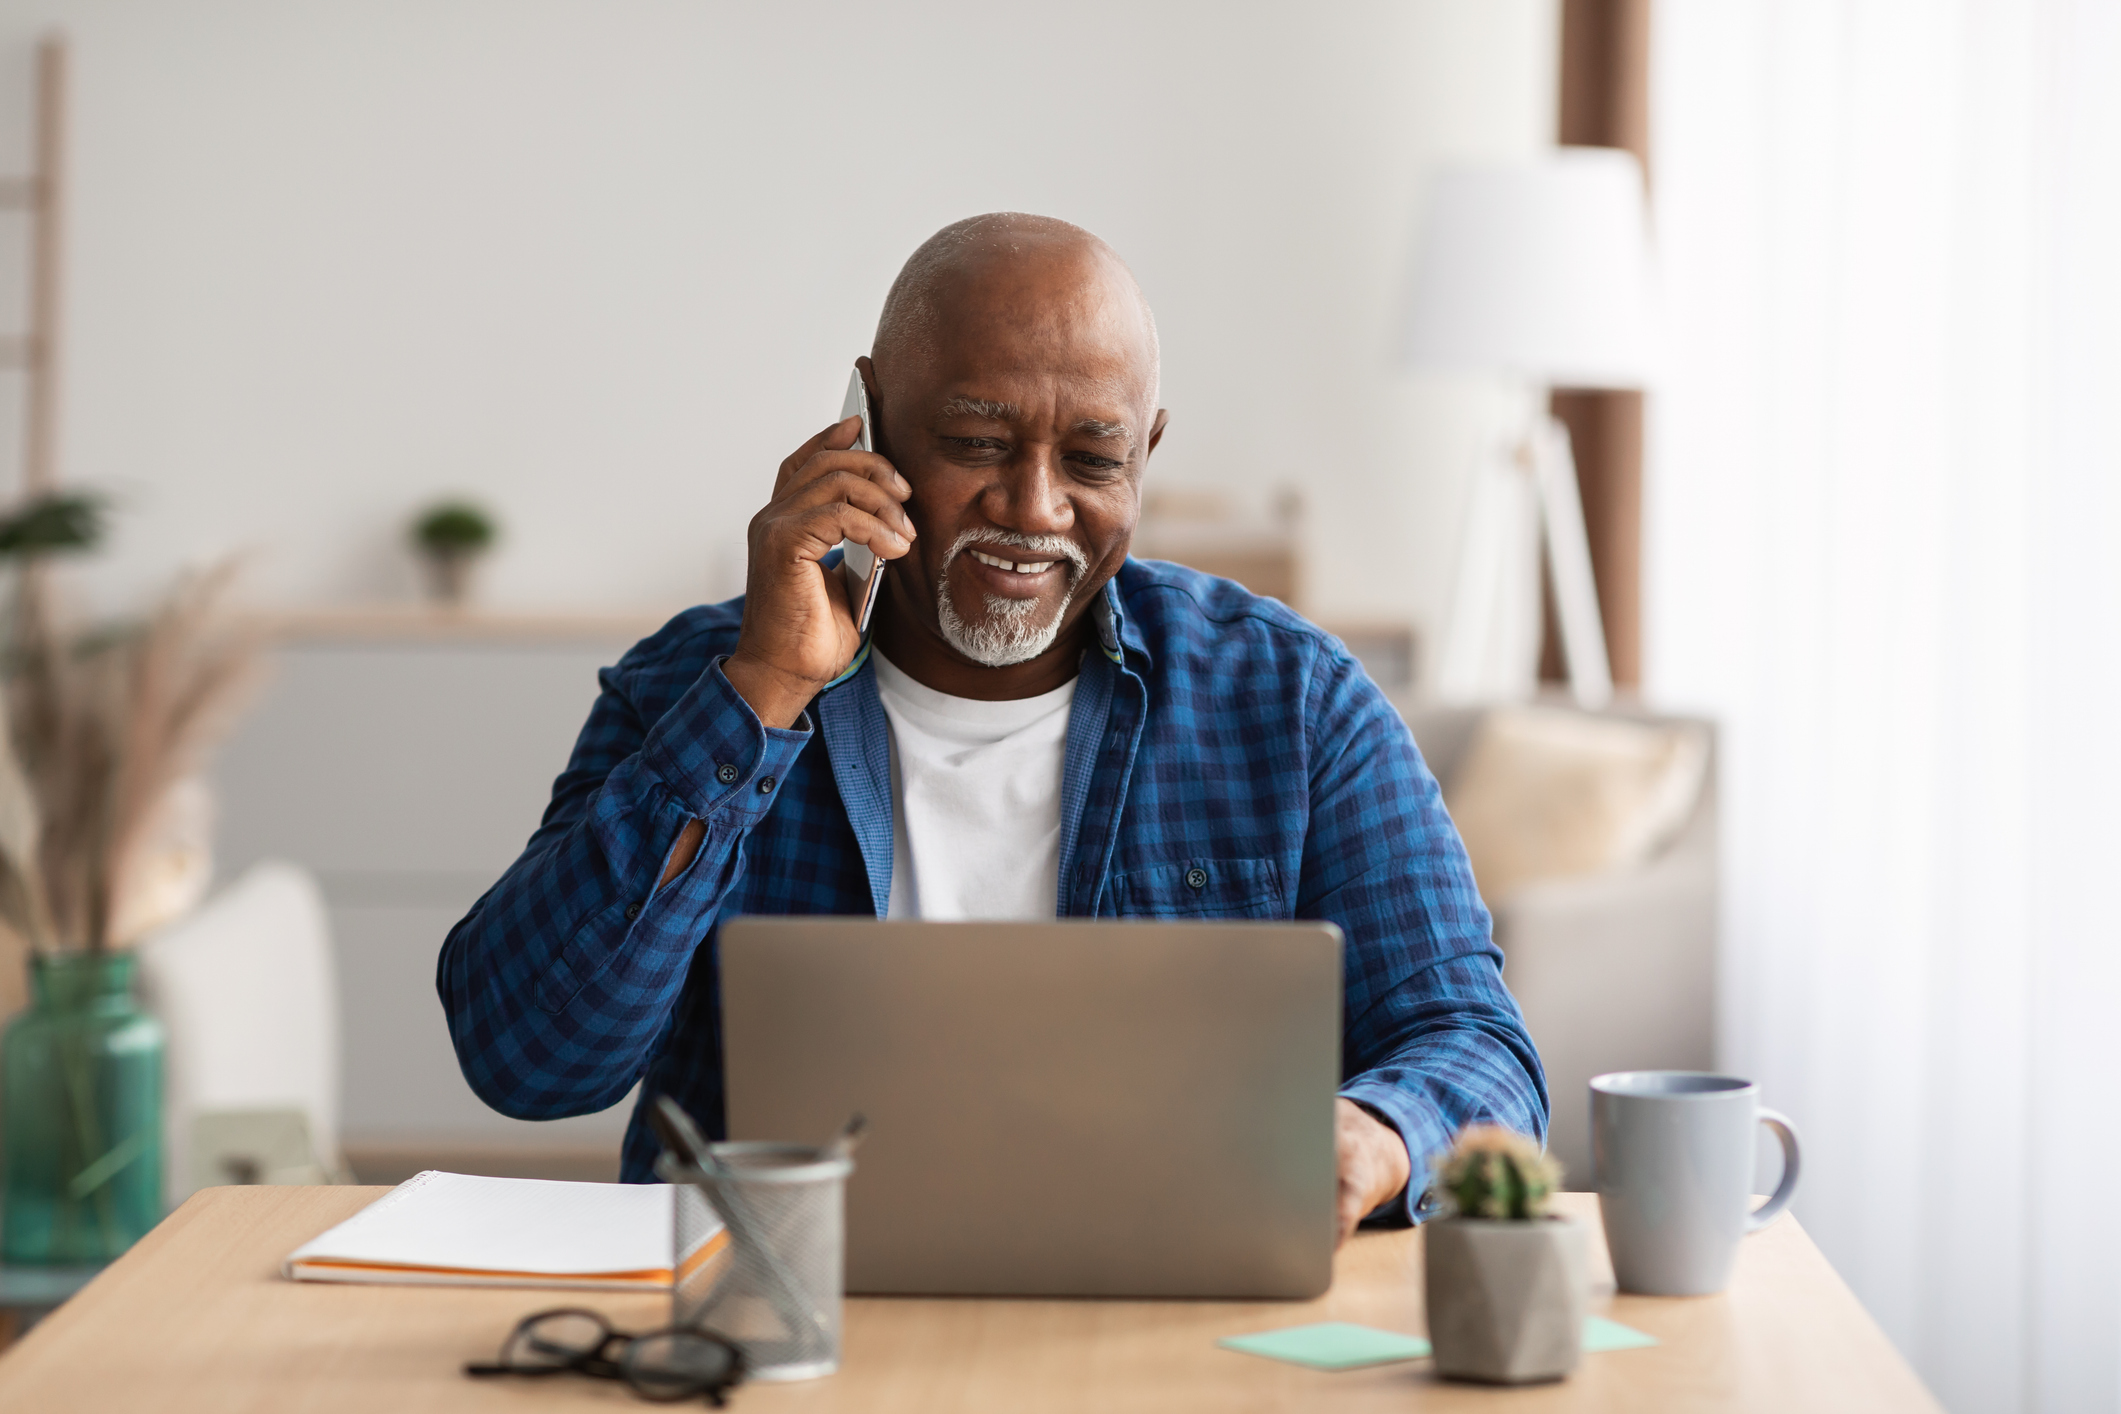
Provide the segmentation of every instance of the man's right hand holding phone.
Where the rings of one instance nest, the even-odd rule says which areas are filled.
[[[791,727],[817,692],[846,668],[861,645],[842,576],[819,563],[845,539],[866,545],[883,561],[908,553],[916,532],[904,506],[911,486],[881,454],[852,450],[860,430],[860,417],[847,417],[808,440],[781,464],[772,500],[751,520],[745,607],[737,649],[722,665],[727,679],[768,727]]]

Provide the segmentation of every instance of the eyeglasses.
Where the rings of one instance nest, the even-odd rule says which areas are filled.
[[[464,1374],[476,1377],[515,1375],[537,1377],[571,1373],[622,1381],[641,1397],[662,1403],[703,1396],[716,1406],[724,1405],[726,1393],[742,1381],[745,1362],[740,1348],[721,1335],[698,1327],[674,1327],[638,1335],[616,1331],[602,1315],[586,1309],[562,1308],[533,1314],[521,1321],[501,1347],[496,1363],[467,1363]]]

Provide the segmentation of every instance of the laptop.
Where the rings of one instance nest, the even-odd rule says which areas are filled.
[[[1343,937],[1332,924],[1240,922],[887,922],[839,917],[745,917],[725,924],[719,941],[728,1132],[736,1139],[821,1140],[858,1110],[870,1121],[846,1194],[846,1287],[850,1292],[973,1295],[1310,1299],[1329,1288],[1336,1232],[1335,1095],[1339,1080]]]

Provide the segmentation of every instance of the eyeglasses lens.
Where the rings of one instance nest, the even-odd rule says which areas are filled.
[[[533,1319],[517,1330],[504,1353],[503,1363],[520,1368],[540,1368],[569,1365],[599,1350],[609,1334],[609,1326],[587,1312],[558,1311]]]
[[[651,1399],[679,1399],[695,1393],[722,1388],[731,1382],[736,1358],[733,1348],[719,1339],[690,1331],[679,1330],[653,1333],[633,1342],[622,1364],[627,1382]]]

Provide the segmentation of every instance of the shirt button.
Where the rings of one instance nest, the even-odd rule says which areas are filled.
[[[715,774],[718,781],[725,785],[734,784],[737,780],[740,773],[738,767],[733,764],[723,763],[717,767]]]
[[[1208,874],[1206,870],[1196,866],[1188,870],[1184,876],[1184,881],[1187,886],[1197,891],[1203,889],[1208,881]]]
[[[762,795],[770,794],[777,783],[776,778],[769,775],[761,779],[758,785],[758,792]]]
[[[636,920],[642,911],[642,906],[637,902],[629,904],[625,910],[625,918],[629,921]]]

